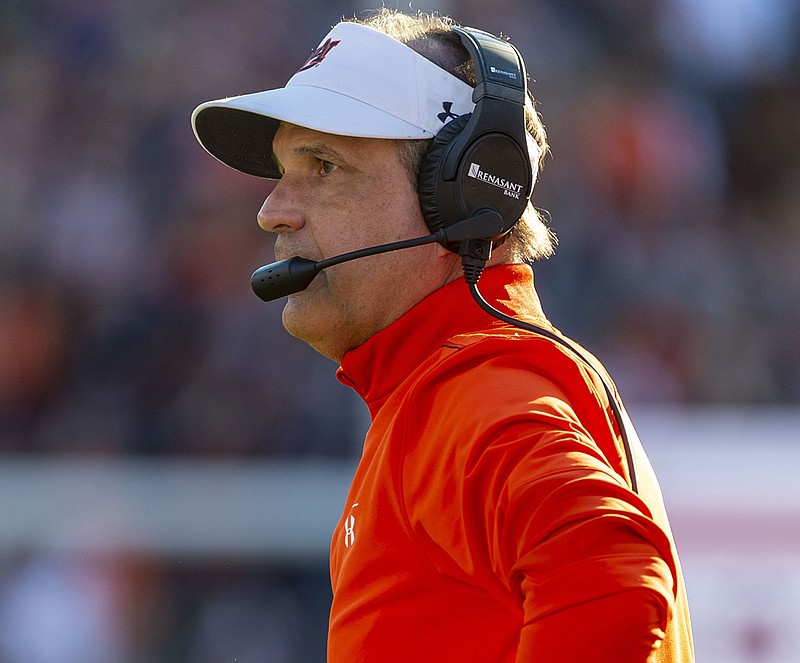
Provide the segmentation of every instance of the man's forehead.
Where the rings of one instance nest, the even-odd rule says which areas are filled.
[[[288,123],[281,122],[273,140],[273,151],[277,157],[288,153],[303,154],[328,154],[354,158],[383,152],[390,148],[390,140],[347,136],[326,133]]]

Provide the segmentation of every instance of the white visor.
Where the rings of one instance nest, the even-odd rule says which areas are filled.
[[[207,102],[197,107],[192,114],[193,130],[200,144],[215,158],[239,171],[258,176],[276,179],[281,178],[272,157],[272,141],[281,121],[327,133],[348,136],[390,139],[429,139],[436,135],[443,125],[456,117],[474,111],[473,88],[398,41],[374,29],[356,23],[342,22],[335,26],[285,87]]]

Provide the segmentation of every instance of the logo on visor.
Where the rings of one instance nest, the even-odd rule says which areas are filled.
[[[508,180],[486,172],[482,170],[480,165],[473,162],[470,166],[467,176],[477,179],[504,190],[504,195],[520,200],[520,195],[522,191],[522,185],[514,183]]]
[[[341,40],[333,40],[329,38],[315,49],[310,56],[297,73],[310,69],[320,64],[335,46],[339,44]]]
[[[460,116],[452,112],[452,108],[453,102],[449,101],[445,101],[442,105],[443,107],[443,111],[437,115],[438,119],[443,123],[445,123],[450,120],[455,119]]]

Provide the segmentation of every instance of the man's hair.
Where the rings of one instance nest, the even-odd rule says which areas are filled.
[[[384,7],[361,19],[352,19],[353,21],[373,28],[398,40],[437,65],[473,87],[476,83],[475,67],[458,34],[451,29],[456,24],[450,17],[421,13],[409,15]],[[531,261],[550,257],[554,251],[556,239],[539,211],[530,202],[506,242],[510,261]],[[432,139],[422,140],[396,140],[401,163],[405,166],[413,185],[417,186],[420,166]],[[525,107],[526,128],[540,150],[533,158],[538,159],[537,168],[541,170],[548,148],[545,129],[535,107],[535,100],[529,92]]]

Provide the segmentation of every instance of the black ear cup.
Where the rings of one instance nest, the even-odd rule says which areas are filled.
[[[502,232],[498,235],[493,225],[486,238],[497,242],[510,231],[519,219],[527,204],[532,178],[529,157],[517,140],[500,131],[487,131],[476,137],[471,121],[473,114],[465,114],[446,124],[432,140],[420,166],[418,185],[418,195],[423,216],[431,233],[451,226],[482,210],[495,211],[502,219]],[[458,243],[449,243],[444,246],[455,253],[459,251]]]
[[[468,113],[452,120],[441,129],[433,139],[421,163],[418,179],[418,193],[423,217],[431,233],[457,221],[444,219],[439,206],[440,194],[440,166],[446,151],[452,140],[465,128],[472,114]]]
[[[418,195],[423,216],[431,234],[471,218],[487,218],[485,235],[481,239],[498,242],[512,230],[526,207],[533,185],[533,172],[527,145],[524,110],[527,94],[524,64],[519,53],[510,43],[486,33],[466,28],[453,28],[475,66],[476,82],[473,93],[474,110],[458,117],[442,127],[433,139],[420,165],[418,184]],[[459,244],[444,246],[451,251],[459,252]],[[476,234],[485,232],[481,226]]]

